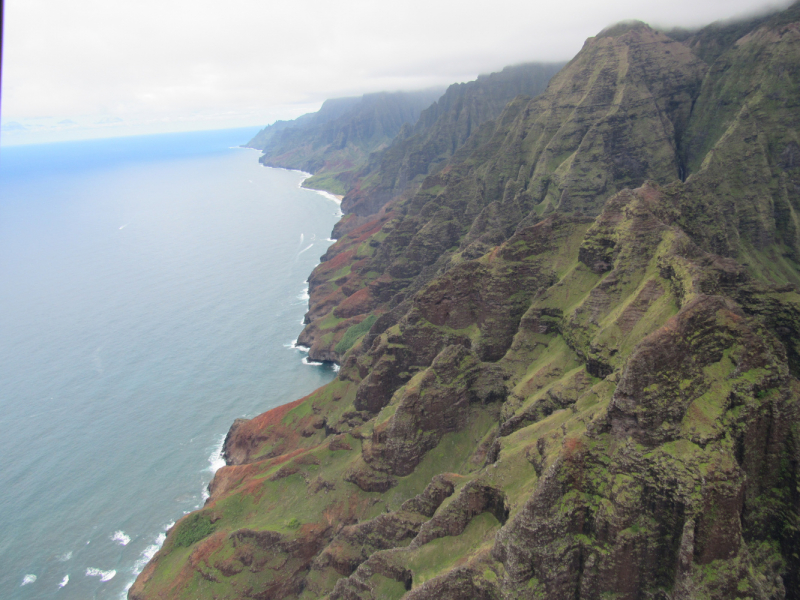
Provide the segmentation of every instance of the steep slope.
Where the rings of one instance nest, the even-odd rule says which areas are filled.
[[[370,157],[369,164],[353,175],[359,178],[357,185],[344,198],[342,208],[345,213],[362,216],[374,214],[388,201],[409,188],[415,189],[424,177],[439,170],[481,124],[498,117],[508,102],[518,95],[536,96],[544,91],[550,79],[563,67],[562,63],[531,63],[504,68],[501,72],[480,76],[474,81],[450,86],[440,99],[424,111],[414,126],[405,126],[387,149]]]
[[[795,5],[785,12],[766,21],[737,40],[717,59],[704,82],[694,110],[685,145],[685,161],[689,172],[704,170],[704,177],[688,185],[696,210],[681,223],[706,249],[742,260],[756,268],[768,268],[774,277],[790,277],[796,282],[796,266],[800,258],[798,210],[800,203],[800,148],[797,131],[800,127],[800,35],[796,22],[800,21],[800,5]]]
[[[308,113],[290,121],[277,121],[258,132],[245,146],[251,148],[264,151],[272,145],[274,139],[283,131],[290,128],[299,130],[303,130],[321,126],[339,117],[356,106],[361,101],[360,97],[327,99],[318,111],[313,113]]]
[[[760,20],[733,42],[720,38],[710,66],[686,44],[637,23],[613,27],[591,39],[538,98],[515,98],[495,121],[485,122],[417,191],[395,198],[333,245],[310,279],[311,299],[305,338],[314,356],[341,362],[338,379],[303,399],[233,425],[225,443],[226,466],[216,473],[206,507],[180,521],[130,591],[130,598],[486,598],[667,599],[800,598],[800,290],[785,217],[800,209],[794,148],[798,134],[796,101],[797,31],[796,6],[774,19]]]
[[[431,89],[416,92],[374,93],[355,99],[347,98],[326,102],[318,113],[302,117],[292,124],[276,123],[261,131],[248,145],[265,142],[260,147],[264,153],[260,160],[265,165],[309,171],[317,176],[306,184],[312,187],[321,187],[339,193],[345,192],[346,182],[334,177],[338,173],[361,165],[371,153],[388,145],[404,124],[415,122],[422,111],[441,95],[441,89]]]
[[[532,99],[519,97],[509,104],[498,120],[485,123],[454,156],[447,168],[425,180],[421,190],[412,197],[387,206],[378,219],[364,225],[332,247],[309,279],[311,299],[306,328],[298,340],[311,348],[312,359],[338,360],[336,348],[346,330],[370,311],[382,311],[397,292],[415,288],[449,261],[478,258],[509,237],[520,224],[532,224],[554,210],[596,214],[606,199],[624,187],[641,185],[648,178],[664,184],[680,178],[679,144],[707,67],[681,44],[641,24],[630,24],[615,37],[602,34],[590,41],[580,54],[553,78],[546,92]],[[382,233],[367,244],[363,242],[376,226],[383,226]]]

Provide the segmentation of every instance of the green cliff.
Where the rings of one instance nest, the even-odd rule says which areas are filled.
[[[347,190],[349,178],[338,174],[362,165],[370,154],[387,146],[395,137],[405,124],[415,122],[422,111],[441,95],[441,89],[430,89],[417,92],[377,93],[355,98],[344,98],[326,101],[318,112],[305,115],[293,121],[278,121],[259,132],[246,146],[264,151],[260,161],[267,166],[298,169],[313,173],[315,177],[304,183],[308,187],[319,188],[342,194]]]
[[[371,156],[368,164],[356,173],[356,186],[344,197],[343,210],[352,217],[373,215],[389,200],[409,189],[415,191],[426,176],[443,168],[449,159],[482,124],[498,117],[508,102],[519,95],[536,96],[545,90],[550,79],[564,66],[560,63],[551,64],[531,63],[508,67],[500,72],[480,76],[474,81],[450,86],[438,101],[422,112],[418,121],[412,126],[403,127],[387,149]]]
[[[777,15],[671,36],[636,22],[614,26],[591,38],[538,96],[514,96],[500,112],[461,136],[443,125],[442,114],[405,128],[392,144],[401,160],[375,156],[352,187],[364,194],[338,229],[341,236],[309,278],[311,302],[301,338],[313,357],[342,365],[336,380],[306,397],[232,426],[225,443],[226,466],[216,473],[205,508],[180,520],[130,591],[131,600],[179,598],[482,599],[799,599],[800,589],[800,293],[798,214],[800,207],[800,3]],[[447,136],[459,141],[444,150],[429,141]],[[429,156],[418,170],[409,157]]]

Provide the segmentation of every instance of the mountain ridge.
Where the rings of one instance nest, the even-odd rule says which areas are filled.
[[[800,277],[796,213],[800,208],[800,67],[800,3],[778,14],[738,24],[714,25],[677,40],[642,23],[613,26],[594,38],[533,97],[515,95],[496,118],[483,121],[445,159],[408,187],[383,186],[400,193],[355,201],[338,228],[340,236],[309,278],[309,311],[300,341],[310,347],[310,357],[341,364],[336,380],[304,398],[233,425],[224,443],[226,465],[216,473],[205,508],[180,520],[130,591],[129,598],[506,598],[800,599]],[[414,136],[408,125],[394,147]]]
[[[326,101],[318,112],[304,115],[292,122],[280,121],[260,131],[247,145],[263,151],[260,162],[266,166],[297,169],[314,173],[317,178],[305,183],[311,187],[326,181],[329,191],[340,193],[343,183],[335,177],[341,171],[350,169],[364,161],[369,154],[386,146],[397,134],[404,124],[415,121],[422,110],[431,104],[442,92],[437,88],[414,92],[383,92],[368,94],[355,98],[343,98]]]

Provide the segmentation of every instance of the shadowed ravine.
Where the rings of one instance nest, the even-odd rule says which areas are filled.
[[[309,277],[309,309],[300,342],[310,347],[310,357],[341,364],[337,379],[308,396],[246,421],[236,421],[225,442],[226,467],[217,472],[206,507],[180,521],[129,593],[132,600],[164,598],[659,599],[800,598],[800,269],[800,4],[747,23],[715,25],[677,39],[637,21],[610,27],[587,41],[580,53],[531,94],[510,93],[499,113],[470,124],[467,137],[452,135],[482,111],[446,108],[478,105],[486,97],[483,86],[528,73],[524,68],[451,89],[418,122],[336,181],[343,186],[345,215],[335,229],[337,239]]]

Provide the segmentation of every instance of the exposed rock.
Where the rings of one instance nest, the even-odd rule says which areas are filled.
[[[369,182],[352,170],[352,211],[338,226],[337,238],[310,277],[308,324],[300,338],[314,357],[341,363],[338,378],[305,398],[233,425],[223,446],[227,465],[216,473],[205,509],[179,522],[129,592],[134,599],[189,598],[518,598],[722,600],[800,600],[800,206],[799,3],[776,15],[669,36],[635,21],[601,31],[535,98],[518,96],[489,119],[466,98],[493,78],[454,89],[392,144],[369,165]]]

